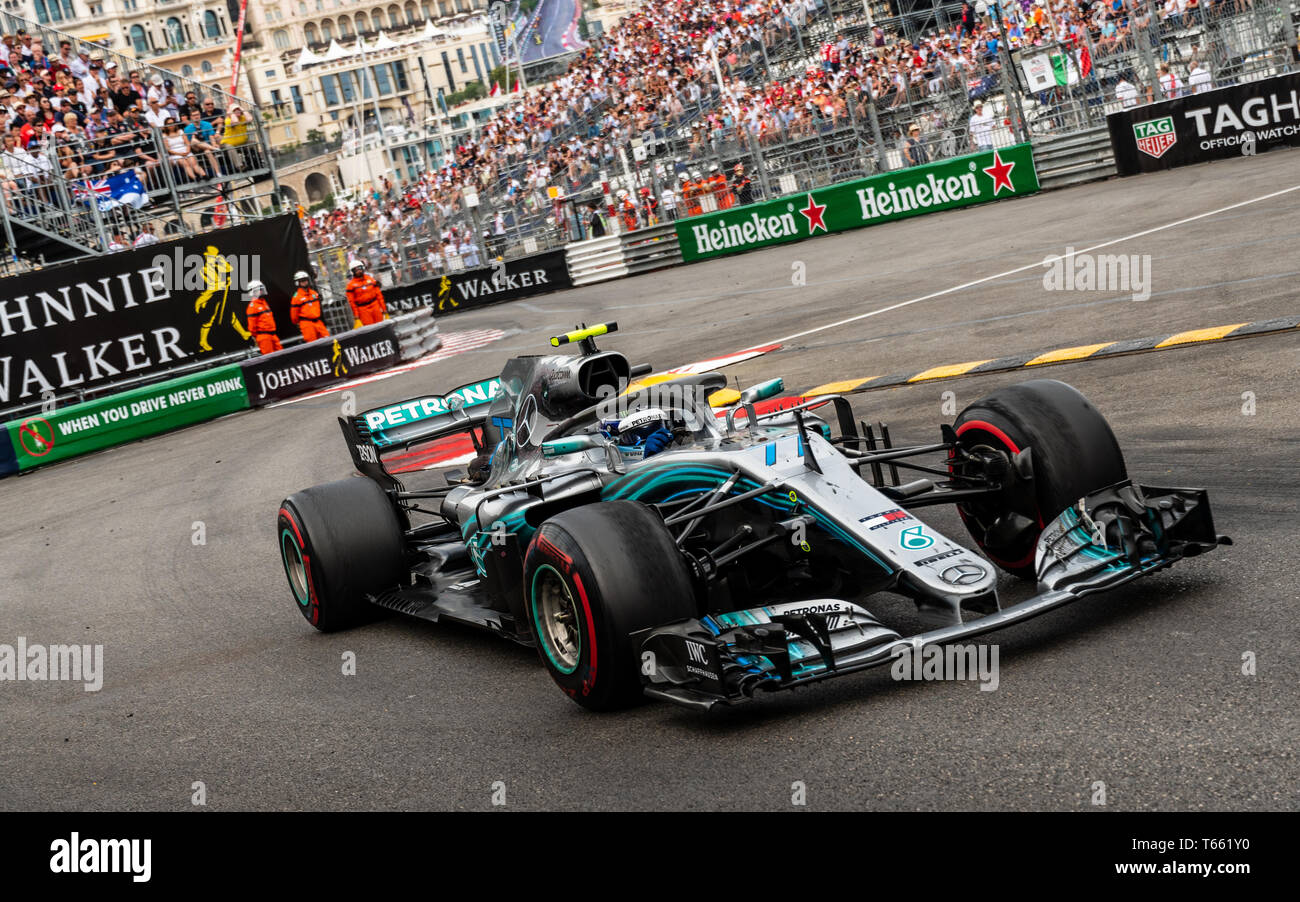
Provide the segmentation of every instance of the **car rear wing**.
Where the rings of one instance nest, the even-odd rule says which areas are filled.
[[[379,451],[408,448],[413,444],[463,432],[483,425],[488,421],[487,412],[500,390],[500,379],[496,377],[488,380],[465,384],[443,395],[422,396],[364,411],[355,417],[359,431],[368,435],[369,443]]]

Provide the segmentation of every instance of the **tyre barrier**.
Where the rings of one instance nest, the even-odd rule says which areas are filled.
[[[397,338],[399,358],[404,362],[415,360],[441,347],[442,342],[432,307],[423,307],[411,313],[394,317],[390,320]]]

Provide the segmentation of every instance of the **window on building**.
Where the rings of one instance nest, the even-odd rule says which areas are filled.
[[[183,77],[190,78],[193,76],[194,72],[193,67],[188,64],[184,64],[181,68],[181,73]]]
[[[418,20],[418,10],[413,2],[406,2],[404,9],[407,23],[414,25]]]
[[[371,31],[368,18],[364,12],[360,12],[356,14],[356,28],[359,34],[362,33],[366,33]]]
[[[395,4],[388,7],[388,15],[390,27],[395,28],[399,28],[402,24],[401,13],[399,7]]]
[[[207,60],[203,60],[201,63],[201,71],[204,73],[209,73],[213,71],[213,66],[211,62]]]
[[[185,33],[179,18],[175,17],[169,17],[165,23],[165,28],[169,47],[174,49],[186,44]]]
[[[305,39],[308,44],[315,44],[320,42],[318,33],[314,23],[308,23],[305,27],[304,31]]]
[[[371,71],[377,89],[380,96],[387,96],[393,93],[393,89],[392,80],[390,76],[390,67],[386,64],[372,67]]]
[[[321,24],[321,32],[323,42],[328,42],[332,40],[334,36],[333,25],[328,19]]]
[[[401,60],[397,60],[392,64],[395,76],[396,87],[399,92],[405,92],[409,90],[409,84],[405,62]]]
[[[280,50],[284,50],[290,48],[290,39],[287,30],[282,28],[275,31],[273,35],[273,40],[275,48]]]
[[[293,103],[295,112],[301,114],[305,112],[305,107],[303,98],[299,87],[295,85],[291,85],[289,90]]]
[[[130,30],[130,38],[133,49],[137,55],[146,55],[150,51],[150,47],[147,34],[142,26],[138,25],[133,25]]]
[[[221,24],[218,15],[213,11],[209,10],[204,13],[204,32],[206,37],[211,38],[219,38],[222,34]]]
[[[59,22],[73,19],[74,15],[72,0],[35,0],[35,5],[37,20],[42,24],[47,24],[51,22]]]
[[[341,16],[338,21],[340,37],[343,38],[350,38],[352,35],[352,27],[351,20],[346,16]]]
[[[447,77],[450,93],[456,93],[456,84],[449,61],[447,51],[441,51],[441,57],[445,73]]]
[[[458,62],[461,74],[463,75],[467,74],[467,67],[463,48],[458,47],[457,52]]]
[[[337,77],[334,75],[324,75],[320,79],[322,93],[325,100],[326,106],[335,106],[340,103],[340,99],[337,87]]]

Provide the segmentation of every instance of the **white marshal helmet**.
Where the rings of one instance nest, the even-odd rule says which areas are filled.
[[[349,271],[354,271],[359,268],[364,268],[365,264],[358,258],[352,258],[349,262],[348,267]]]
[[[267,289],[264,283],[258,280],[251,280],[247,286],[247,291],[251,297],[261,297],[267,295]]]
[[[295,273],[293,277],[294,281],[297,282],[306,279],[310,279],[309,274],[305,271],[300,270]]]

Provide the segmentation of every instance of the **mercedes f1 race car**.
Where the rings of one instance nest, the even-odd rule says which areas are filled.
[[[885,664],[902,652],[982,634],[1127,583],[1231,540],[1216,533],[1205,490],[1135,485],[1107,421],[1077,390],[1059,381],[1035,380],[998,390],[968,407],[929,444],[895,447],[886,428],[856,423],[844,397],[782,398],[779,378],[736,393],[717,372],[667,379],[595,345],[614,323],[550,339],[577,352],[512,358],[497,378],[339,419],[358,476],[295,492],[279,507],[277,537],[297,609],[320,631],[351,627],[390,612],[483,627],[537,650],[545,668],[565,693],[588,710],[618,709],[648,696],[704,709]],[[409,490],[385,468],[384,455],[456,434],[470,436],[476,455],[467,471],[443,472],[446,485]],[[968,546],[941,534],[917,516],[924,507],[955,504],[974,542]],[[923,630],[891,628],[876,602],[888,593],[914,601]],[[1008,606],[999,602],[996,568],[1037,583],[1037,594]]]

